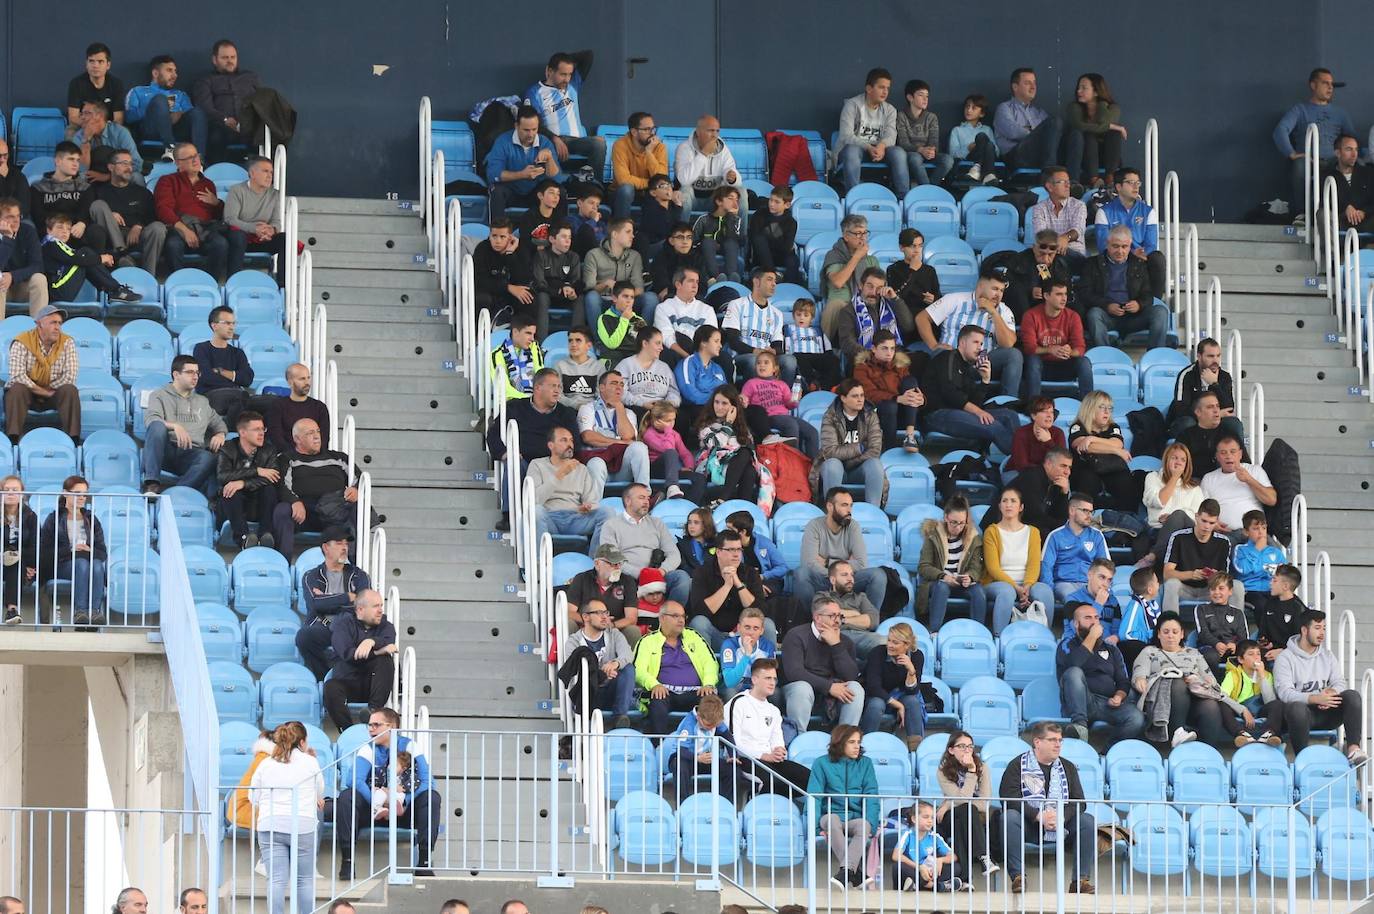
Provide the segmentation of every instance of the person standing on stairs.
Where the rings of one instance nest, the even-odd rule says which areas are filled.
[[[514,421],[520,430],[521,480],[528,463],[548,455],[547,444],[549,435],[555,427],[577,428],[578,416],[571,408],[561,404],[562,386],[558,371],[552,368],[543,368],[535,373],[530,398],[508,400],[506,415],[507,423]],[[487,449],[494,461],[501,461],[506,456],[505,429],[494,416],[487,431]],[[509,531],[509,519],[507,511],[508,493],[502,491],[502,517],[496,522],[495,529],[499,531]]]
[[[336,658],[330,679],[323,684],[323,703],[331,720],[341,732],[354,724],[354,719],[348,708],[349,702],[365,701],[371,709],[385,706],[391,693],[397,650],[395,625],[385,616],[383,597],[377,590],[367,589],[357,593],[353,614],[337,614],[330,627],[330,643]]]
[[[1333,160],[1336,138],[1342,134],[1355,135],[1355,130],[1349,114],[1343,108],[1332,104],[1335,89],[1346,84],[1335,82],[1331,70],[1319,66],[1310,72],[1308,84],[1310,92],[1308,100],[1293,105],[1283,116],[1274,129],[1272,137],[1278,152],[1290,162],[1291,200],[1290,212],[1294,214],[1294,224],[1300,224],[1304,221],[1305,179],[1305,144],[1306,132],[1311,124],[1317,124],[1319,132],[1318,154],[1321,158],[1318,166],[1329,166]]]
[[[347,556],[354,536],[344,527],[332,527],[324,531],[321,549],[325,561],[306,572],[302,579],[301,590],[309,616],[296,635],[295,644],[305,664],[321,682],[329,670],[338,660],[332,645],[332,624],[337,616],[355,614],[358,595],[372,588],[367,573],[350,563]]]
[[[435,875],[430,868],[431,853],[443,822],[443,806],[441,797],[434,786],[427,758],[416,750],[413,739],[392,732],[400,726],[400,716],[392,709],[378,704],[371,712],[366,726],[373,743],[370,753],[366,746],[357,755],[349,786],[340,794],[336,806],[336,830],[339,836],[340,880],[351,881],[353,877],[353,846],[357,833],[364,827],[387,828],[390,816],[390,803],[373,815],[371,799],[373,787],[388,787],[391,752],[410,752],[413,760],[413,789],[398,806],[397,828],[413,829],[415,833],[415,876],[423,877]]]
[[[298,362],[287,367],[285,377],[291,392],[288,397],[277,397],[267,413],[267,430],[269,438],[279,451],[289,452],[293,446],[291,430],[295,423],[302,419],[310,419],[316,422],[321,432],[321,448],[329,449],[331,423],[328,408],[323,402],[310,396],[312,381],[311,370],[305,365]]]

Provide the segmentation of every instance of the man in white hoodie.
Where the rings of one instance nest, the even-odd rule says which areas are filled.
[[[1286,648],[1275,661],[1273,673],[1278,698],[1285,703],[1284,716],[1294,753],[1299,753],[1308,745],[1311,728],[1330,729],[1343,726],[1347,757],[1352,765],[1365,761],[1367,756],[1360,746],[1362,734],[1362,706],[1359,692],[1348,687],[1337,659],[1326,646],[1326,614],[1316,610],[1308,610],[1301,615],[1299,633],[1291,637]]]
[[[720,136],[720,122],[713,115],[702,115],[697,121],[695,131],[677,147],[673,163],[676,182],[682,193],[682,206],[693,216],[711,210],[711,195],[719,186],[728,185],[743,191],[742,181],[731,152]]]

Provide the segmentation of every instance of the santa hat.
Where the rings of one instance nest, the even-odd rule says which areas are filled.
[[[666,579],[662,570],[657,568],[645,568],[641,571],[638,581],[637,597],[642,598],[651,593],[666,593]]]

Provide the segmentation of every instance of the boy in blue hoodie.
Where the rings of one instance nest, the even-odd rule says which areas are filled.
[[[1276,569],[1288,561],[1283,547],[1268,538],[1266,515],[1260,510],[1246,511],[1242,518],[1242,525],[1249,541],[1237,547],[1233,554],[1233,562],[1237,576],[1245,586],[1245,599],[1255,612],[1257,620],[1265,608],[1269,598],[1270,583]]]
[[[1123,613],[1117,633],[1118,645],[1129,669],[1133,668],[1135,660],[1152,639],[1160,611],[1158,597],[1160,585],[1158,576],[1152,568],[1137,568],[1130,577],[1131,597]]]
[[[691,714],[684,717],[678,727],[666,739],[673,751],[668,763],[674,778],[679,802],[701,789],[709,789],[713,763],[716,770],[717,792],[723,797],[733,802],[740,776],[735,757],[728,752],[729,729],[724,722],[724,711],[722,699],[717,694],[705,694]],[[723,738],[713,741],[712,736]]]

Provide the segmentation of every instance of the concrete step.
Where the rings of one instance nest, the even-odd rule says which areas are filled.
[[[394,215],[380,214],[321,213],[300,213],[297,236],[303,238],[317,232],[325,233],[371,234],[377,236],[399,236],[412,235],[425,236],[424,228],[418,216],[398,212]]]
[[[1352,358],[1343,347],[1332,346],[1320,348],[1316,346],[1284,345],[1280,339],[1273,339],[1274,345],[1251,345],[1247,339],[1244,346],[1243,359],[1245,365],[1274,365],[1285,366],[1290,369],[1294,368],[1295,352],[1301,352],[1302,367],[1319,369],[1351,367]]]
[[[544,717],[534,718],[478,718],[459,716],[440,716],[431,711],[431,729],[439,730],[463,731],[481,729],[510,733],[522,732],[543,733],[561,733],[561,726],[557,720]]]
[[[380,329],[386,327],[411,328],[418,326],[434,325],[452,328],[437,289],[433,294],[433,302],[424,304],[394,300],[360,303],[341,301],[336,295],[327,301],[329,322],[331,330],[336,323],[358,323],[369,324]],[[449,333],[451,339],[454,333],[450,328]]]
[[[1248,335],[1253,331],[1284,331],[1294,333],[1302,332],[1319,335],[1324,343],[1324,334],[1337,331],[1337,323],[1333,314],[1303,316],[1303,312],[1286,311],[1275,313],[1257,311],[1227,310],[1232,303],[1230,296],[1224,296],[1222,323],[1225,328],[1240,330],[1248,343]],[[332,307],[330,313],[331,327],[335,319]]]
[[[314,267],[312,275],[312,288],[316,294],[334,287],[437,290],[437,279],[433,271],[380,269],[374,268]]]
[[[1305,489],[1309,478],[1320,474],[1335,477],[1374,478],[1374,467],[1365,455],[1353,457],[1315,454],[1309,457],[1304,455],[1302,463],[1303,479]]]
[[[421,431],[408,432],[404,431],[395,432],[363,428],[358,431],[357,441],[360,447],[368,447],[388,449],[395,448],[436,448],[451,452],[482,449],[482,433],[471,431],[427,432]]]
[[[454,527],[456,520],[446,520],[444,512],[429,512],[425,515],[414,512],[393,512],[381,510],[386,519],[386,525],[388,545],[403,549],[411,545],[432,543],[438,535],[455,550],[465,549],[471,546],[483,546],[503,541],[509,549],[510,540],[497,531],[486,529]],[[422,523],[428,516],[436,522],[426,525]],[[469,491],[456,489],[452,491]]]
[[[1229,256],[1215,255],[1209,257],[1199,253],[1199,270],[1204,288],[1210,275],[1235,275],[1259,277],[1270,276],[1282,278],[1311,275],[1316,268],[1311,259],[1299,257],[1299,251],[1291,247],[1275,256],[1267,256],[1256,253],[1252,255]]]
[[[359,426],[374,429],[398,429],[413,430],[458,431],[469,429],[471,415],[445,409],[438,398],[417,403],[413,396],[403,395],[395,399],[397,403],[410,407],[430,407],[428,412],[404,412],[398,408],[390,411],[375,408],[350,410]]]
[[[318,197],[296,197],[302,218],[308,214],[333,215],[404,216],[419,225],[419,211],[413,201],[382,200],[363,198]]]
[[[1347,435],[1339,438],[1321,439],[1304,438],[1301,433],[1294,429],[1290,421],[1286,420],[1282,424],[1282,428],[1271,428],[1266,433],[1269,438],[1280,437],[1292,444],[1299,453],[1301,459],[1305,462],[1310,455],[1327,455],[1357,457],[1362,456],[1368,459],[1371,455],[1370,438],[1353,438]],[[1306,484],[1307,471],[1304,466],[1303,477]]]
[[[381,252],[377,253],[346,251],[327,251],[317,248],[312,254],[312,265],[315,270],[328,268],[368,269],[434,273],[434,268],[424,253]]]
[[[315,248],[322,252],[393,253],[409,254],[428,252],[429,242],[425,235],[416,233],[382,235],[370,233],[327,232],[321,231],[300,237],[312,251],[312,261]]]
[[[1243,292],[1223,286],[1223,321],[1229,313],[1241,314],[1264,313],[1322,316],[1332,314],[1330,302],[1324,294],[1284,295],[1270,294],[1263,292]]]
[[[1310,507],[1325,508],[1341,507],[1366,511],[1374,510],[1374,471],[1363,478],[1346,475],[1337,475],[1309,472],[1305,466],[1314,456],[1302,453],[1299,461],[1304,465],[1302,477],[1302,488]]]
[[[409,574],[388,580],[388,585],[395,584],[400,586],[406,600],[436,601],[455,600],[461,595],[463,599],[476,602],[504,600],[524,603],[524,597],[519,594],[523,586],[512,573],[487,575],[484,569],[473,566],[462,566],[444,572],[446,580],[424,580]],[[481,579],[475,577],[479,570],[487,577]],[[458,657],[452,662],[461,662]]]
[[[1213,260],[1220,258],[1255,259],[1262,262],[1271,261],[1288,261],[1303,259],[1310,262],[1311,258],[1307,256],[1308,249],[1302,248],[1290,241],[1278,241],[1264,242],[1208,239],[1204,241],[1200,234],[1199,243],[1199,260]]]
[[[426,655],[427,661],[418,665],[417,682],[422,696],[439,695],[460,695],[466,700],[508,701],[512,705],[524,704],[531,706],[552,697],[552,690],[546,678],[547,665],[534,654],[512,656],[501,660],[481,662],[464,653],[462,663],[445,662],[443,657],[431,652]],[[479,675],[469,670],[487,670],[491,675]]]
[[[374,503],[378,505],[380,510],[441,511],[458,515],[468,512],[478,513],[495,509],[495,492],[489,492],[489,498],[480,497],[472,492],[452,490],[445,488],[427,488],[403,487],[383,480],[378,484],[374,484]]]
[[[453,624],[455,619],[460,616],[467,622],[475,625],[504,627],[530,625],[528,606],[523,602],[505,602],[490,604],[466,602],[449,601],[407,601],[404,616],[406,624],[426,625]]]
[[[385,322],[379,322],[374,314],[371,318],[364,316],[361,309],[348,309],[343,316],[335,316],[336,305],[328,308],[328,341],[365,341],[369,340],[408,341],[418,343],[452,342],[455,338],[453,326],[444,317],[432,317],[422,313],[415,313],[411,321],[395,321],[390,315]]]
[[[1253,374],[1248,370],[1243,370],[1242,377],[1248,381],[1261,381],[1265,384],[1266,409],[1273,403],[1286,401],[1314,403],[1355,403],[1366,402],[1366,398],[1348,392],[1348,387],[1335,383],[1335,379],[1320,381],[1314,380],[1310,383],[1293,383],[1283,379],[1281,368],[1274,366],[1264,366]],[[1353,385],[1355,379],[1352,367],[1350,380]]]
[[[1314,328],[1298,329],[1292,326],[1282,328],[1268,329],[1257,326],[1250,326],[1243,315],[1237,315],[1237,323],[1228,325],[1228,329],[1239,329],[1242,333],[1244,361],[1248,362],[1250,350],[1254,348],[1275,348],[1292,350],[1313,351],[1340,350],[1344,347],[1327,339],[1325,330]],[[1332,326],[1331,332],[1335,332],[1333,319],[1329,319]]]
[[[442,695],[435,693],[423,697],[423,703],[429,707],[431,716],[437,715],[455,717],[478,718],[491,717],[501,719],[527,717],[535,719],[557,720],[556,709],[542,710],[541,700],[494,701],[489,699],[455,695]]]
[[[413,470],[438,473],[457,474],[468,474],[468,479],[472,473],[490,474],[490,460],[481,452],[475,449],[460,451],[449,451],[441,448],[429,451],[416,451],[408,449],[390,449],[359,446],[358,462],[366,469],[374,467],[389,472],[407,472]]]
[[[1319,383],[1336,389],[1327,394],[1321,395],[1323,399],[1333,398],[1343,391],[1352,397],[1359,394],[1348,394],[1348,389],[1358,383],[1358,373],[1353,365],[1319,367],[1308,364],[1305,359],[1299,359],[1300,364],[1285,364],[1281,361],[1261,364],[1258,360],[1251,362],[1248,348],[1245,353],[1246,366],[1243,376],[1248,380],[1265,383],[1266,402],[1270,387],[1292,387],[1296,389]]]
[[[1200,222],[1191,224],[1196,225],[1200,244],[1211,241],[1231,241],[1300,244],[1301,240],[1292,226],[1254,225],[1239,223],[1214,223]],[[1182,231],[1186,236],[1187,224],[1183,224]]]
[[[1321,284],[1313,285],[1311,281],[1317,278],[1316,269],[1306,274],[1295,273],[1269,274],[1236,273],[1232,272],[1224,273],[1215,271],[1202,277],[1202,287],[1204,291],[1211,275],[1220,278],[1223,295],[1234,293],[1257,293],[1303,295],[1311,294],[1322,290]]]
[[[1374,415],[1374,411],[1368,403],[1352,398],[1344,402],[1317,402],[1307,401],[1297,398],[1270,396],[1266,386],[1266,421],[1271,425],[1281,430],[1285,426],[1274,426],[1275,421],[1290,419],[1329,419],[1344,422],[1353,422],[1368,419]]]
[[[374,359],[382,358],[395,360],[397,373],[403,373],[412,361],[438,361],[456,363],[458,356],[457,343],[451,338],[429,341],[424,340],[343,338],[331,331],[327,348],[332,357],[342,357],[346,360],[356,356]]]
[[[433,377],[414,377],[400,373],[381,384],[375,377],[351,373],[341,373],[339,380],[339,394],[355,395],[359,393],[380,392],[390,394],[438,394],[451,398],[468,394],[470,384],[466,378],[454,371],[449,371]]]
[[[340,364],[341,376],[344,371],[356,377],[364,377],[388,379],[392,376],[400,373],[396,356],[351,355],[342,361],[347,363],[347,368]],[[412,356],[404,363],[405,373],[424,377],[448,374],[452,375],[457,369],[457,359],[436,354],[426,358],[416,358]],[[429,343],[421,346],[433,346],[437,344]],[[384,380],[375,383],[385,384]],[[457,344],[449,344],[455,348]]]
[[[443,299],[436,282],[432,288],[419,288],[395,289],[387,287],[354,286],[340,280],[322,288],[317,277],[312,279],[313,301],[323,301],[332,308],[334,303],[383,308],[398,306],[408,306],[426,309],[443,307]],[[380,319],[390,311],[378,313]]]

